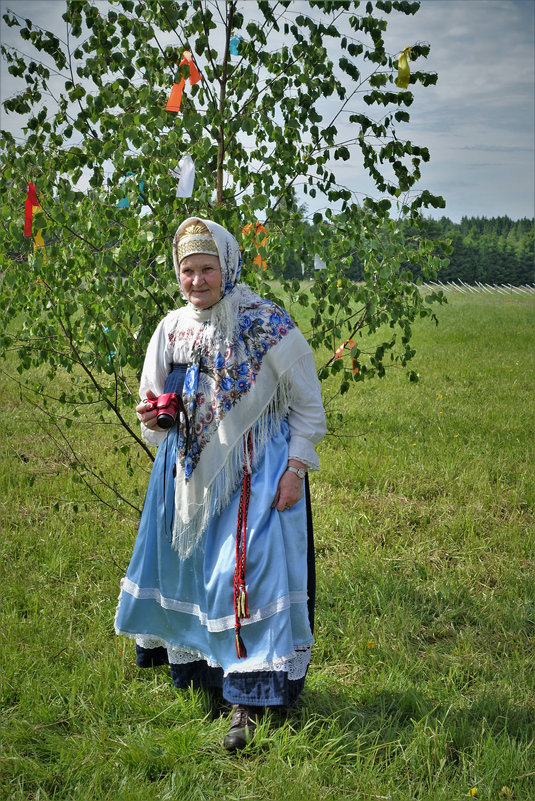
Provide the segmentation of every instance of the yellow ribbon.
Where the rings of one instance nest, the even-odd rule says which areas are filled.
[[[400,55],[398,61],[398,75],[395,83],[399,88],[406,89],[408,88],[410,80],[410,71],[408,62],[411,56],[412,51],[411,47],[406,47]]]
[[[37,248],[43,248],[43,263],[47,264],[46,263],[46,253],[44,240],[42,234],[42,229],[39,229],[36,234],[34,238],[33,251],[36,252]]]

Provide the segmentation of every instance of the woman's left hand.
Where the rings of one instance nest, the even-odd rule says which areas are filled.
[[[275,508],[280,512],[290,509],[302,498],[303,482],[294,472],[285,471],[279,482],[276,494],[271,508]]]

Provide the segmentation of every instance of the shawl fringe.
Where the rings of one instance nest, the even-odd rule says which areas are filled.
[[[177,550],[181,560],[186,560],[193,552],[200,541],[212,517],[219,514],[228,504],[232,495],[238,487],[245,467],[254,473],[263,456],[266,443],[280,432],[283,421],[287,416],[292,399],[290,383],[285,373],[277,386],[275,393],[265,406],[255,423],[251,427],[253,460],[246,445],[248,430],[244,433],[230,450],[224,465],[205,492],[204,502],[198,512],[186,523],[181,519],[176,496],[175,499],[175,519],[172,542],[172,547]]]

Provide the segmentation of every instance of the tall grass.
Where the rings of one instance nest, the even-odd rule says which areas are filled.
[[[0,796],[6,799],[212,800],[411,799],[455,801],[474,791],[479,799],[527,801],[535,796],[534,724],[533,419],[535,303],[529,298],[453,296],[439,312],[439,327],[424,322],[416,328],[418,385],[395,370],[379,381],[356,385],[342,398],[326,386],[331,433],[319,448],[323,472],[312,477],[318,571],[317,638],[306,691],[297,710],[265,717],[253,746],[241,757],[228,755],[220,745],[228,724],[201,692],[175,693],[165,669],[138,671],[131,643],[115,637],[112,626],[119,581],[129,560],[136,524],[99,505],[72,483],[54,448],[11,383],[3,386],[1,498],[2,695]],[[105,433],[76,432],[81,446],[142,492],[148,476],[141,469],[129,480],[120,455],[110,453]]]

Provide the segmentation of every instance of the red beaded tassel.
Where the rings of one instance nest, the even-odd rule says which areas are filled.
[[[252,455],[252,435],[250,431],[244,446],[244,467],[237,523],[236,538],[236,557],[234,577],[235,639],[237,658],[247,658],[247,652],[241,636],[241,620],[249,617],[248,595],[246,589],[246,546],[247,520],[251,489]]]

